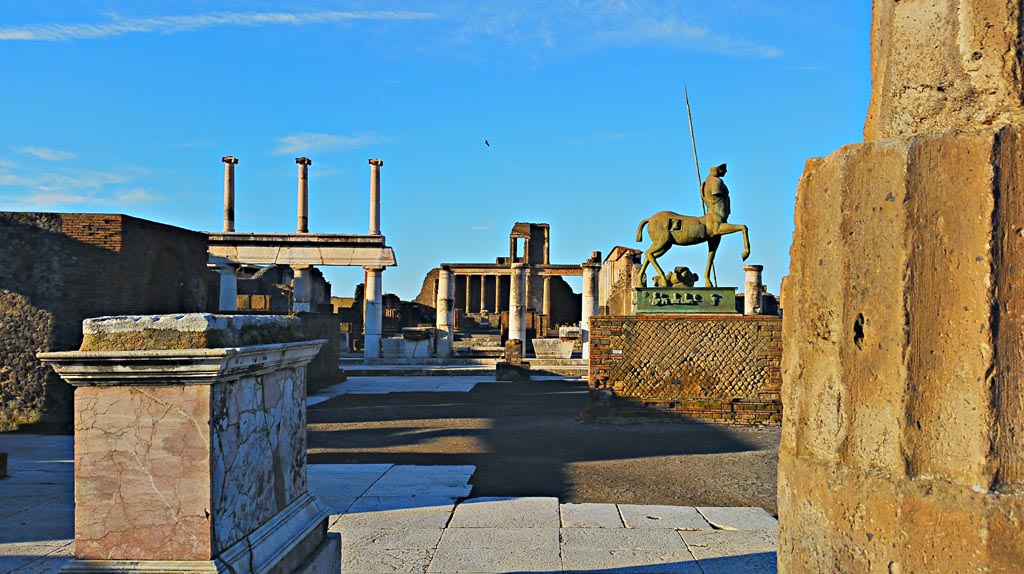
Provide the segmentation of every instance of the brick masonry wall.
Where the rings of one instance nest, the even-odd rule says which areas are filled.
[[[207,310],[206,241],[204,234],[118,214],[68,214],[0,212],[0,409],[0,429],[40,420],[62,423],[70,421],[71,388],[34,358],[39,351],[77,349],[81,341],[81,321],[86,318],[107,315],[199,311]]]
[[[597,390],[606,389],[621,397],[636,400],[655,407],[673,410],[687,417],[730,424],[777,424],[781,422],[782,405],[780,399],[782,344],[782,318],[775,316],[666,315],[640,315],[636,316],[596,316],[591,318],[590,351],[590,386]]]

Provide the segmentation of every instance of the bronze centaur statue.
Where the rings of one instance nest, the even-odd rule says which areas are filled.
[[[723,235],[739,232],[743,234],[744,248],[741,259],[746,260],[750,252],[748,233],[746,225],[726,223],[730,210],[730,203],[727,188],[720,178],[725,175],[726,165],[722,164],[711,168],[711,173],[702,185],[701,194],[708,211],[704,217],[683,215],[669,211],[663,211],[641,221],[637,229],[636,241],[642,242],[642,230],[646,224],[652,244],[646,251],[640,273],[642,278],[648,264],[652,264],[659,274],[664,285],[668,284],[665,274],[657,262],[657,258],[663,255],[674,245],[686,246],[707,243],[709,251],[707,263],[704,274],[705,286],[712,287],[710,275],[716,252]]]

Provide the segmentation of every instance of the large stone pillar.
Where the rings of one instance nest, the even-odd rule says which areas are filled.
[[[364,293],[364,359],[380,358],[381,354],[381,345],[383,310],[382,305],[382,268],[365,268],[366,274]]]
[[[218,309],[221,311],[237,311],[238,307],[237,299],[237,266],[228,264],[219,264],[215,266],[220,278],[219,289],[219,300]]]
[[[227,316],[189,314],[90,319],[83,323],[84,340],[80,351],[43,353],[38,356],[75,388],[74,415],[75,542],[73,559],[61,571],[87,574],[201,572],[212,574],[249,572],[336,573],[340,570],[340,537],[327,532],[328,511],[307,490],[306,441],[306,366],[326,340],[281,343],[295,339],[298,319],[279,316]]]
[[[465,314],[471,314],[471,297],[472,293],[471,286],[471,281],[472,275],[468,274],[464,276],[465,280]]]
[[[1024,213],[1024,117],[1019,49],[1022,26],[1020,3],[1001,0],[874,1],[871,59],[874,90],[863,143],[845,146],[826,157],[809,160],[798,186],[790,272],[784,286],[783,424],[778,473],[778,560],[780,573],[1017,573],[1024,562]]]
[[[582,310],[580,325],[582,334],[583,358],[589,358],[590,336],[590,317],[597,314],[599,299],[598,295],[600,263],[592,260],[583,264]]]
[[[312,309],[312,270],[311,266],[296,265],[292,266],[293,273],[292,288],[293,286],[292,309],[293,312],[310,312]]]
[[[453,273],[445,268],[441,268],[438,275],[438,284],[436,296],[436,356],[441,357],[451,357],[453,348],[454,324]]]
[[[762,312],[762,296],[763,292],[762,285],[762,277],[763,265],[745,265],[743,268],[745,272],[744,303],[744,315],[760,315]]]
[[[225,156],[221,158],[225,165],[224,180],[224,214],[223,231],[226,233],[235,231],[235,172],[235,166],[238,162],[238,159],[232,156]]]
[[[525,347],[526,327],[526,277],[525,273],[526,265],[522,263],[516,263],[511,266],[512,272],[510,285],[509,308],[509,331],[508,338],[523,341]]]
[[[383,161],[377,158],[368,160],[371,167],[370,190],[369,235],[381,235],[380,222],[380,168],[383,164]]]
[[[297,233],[308,233],[308,168],[312,163],[311,159],[304,157],[300,157],[295,159],[296,164],[298,164],[298,206],[297,229]]]

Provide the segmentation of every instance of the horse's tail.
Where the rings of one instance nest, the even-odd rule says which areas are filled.
[[[645,225],[647,225],[649,221],[649,217],[648,219],[643,219],[640,223],[637,229],[636,236],[636,242],[642,242],[642,231]]]

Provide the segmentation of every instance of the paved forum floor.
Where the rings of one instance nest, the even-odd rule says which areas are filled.
[[[556,497],[481,497],[473,494],[475,465],[419,465],[372,463],[368,464],[310,464],[309,473],[310,488],[332,512],[330,528],[343,536],[343,573],[388,572],[464,573],[475,572],[540,572],[747,573],[775,573],[775,519],[762,509],[613,503],[560,504]],[[55,573],[69,558],[73,550],[73,495],[72,472],[73,441],[71,437],[0,433],[0,450],[9,453],[10,476],[0,481],[0,572]],[[364,389],[379,393],[383,388],[363,380],[355,380],[325,392],[328,401]],[[395,392],[428,392],[424,388],[438,384],[437,377],[423,377],[430,380],[389,381]],[[469,392],[474,386],[464,381],[451,381],[432,392]],[[323,402],[311,396],[310,404]]]

